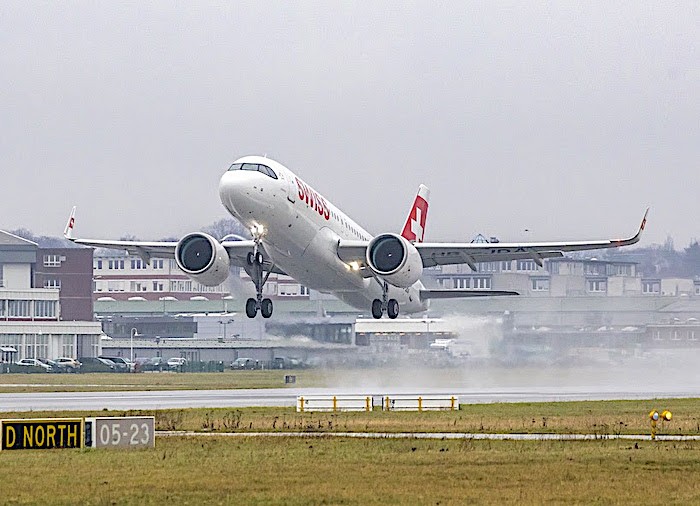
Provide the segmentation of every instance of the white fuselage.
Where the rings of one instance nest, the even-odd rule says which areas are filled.
[[[249,229],[262,227],[264,234],[261,241],[270,260],[280,269],[307,287],[326,293],[332,293],[350,305],[365,310],[370,308],[373,299],[382,299],[382,288],[374,277],[364,278],[357,269],[340,260],[337,253],[338,240],[369,241],[374,237],[361,227],[287,168],[268,158],[257,156],[246,156],[233,163],[264,164],[275,172],[277,179],[257,171],[231,170],[222,175],[219,190],[222,203],[229,212]],[[419,292],[423,287],[420,281],[405,289],[389,285],[388,297],[398,300],[402,314],[427,310],[427,302],[421,302]]]

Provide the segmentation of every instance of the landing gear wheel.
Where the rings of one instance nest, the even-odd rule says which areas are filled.
[[[270,318],[273,312],[273,305],[272,301],[268,298],[266,298],[261,300],[261,313],[263,317],[264,318]]]
[[[382,308],[382,304],[381,300],[377,299],[374,299],[372,303],[372,314],[373,318],[377,319],[381,318],[383,313]]]
[[[257,314],[257,301],[252,298],[248,298],[246,304],[246,314],[248,318],[255,318]]]
[[[255,258],[254,253],[252,252],[248,252],[246,258],[247,264],[252,266],[254,264]]]
[[[389,299],[388,303],[387,304],[387,314],[390,319],[394,319],[398,316],[399,312],[399,305],[397,300],[395,299]]]
[[[264,262],[263,255],[261,252],[257,252],[255,255],[255,263],[258,265],[263,265],[263,260]]]

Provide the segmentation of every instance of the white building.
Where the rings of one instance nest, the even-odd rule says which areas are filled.
[[[0,230],[0,346],[3,351],[2,358],[14,360],[25,358],[55,358],[61,356],[75,357],[84,356],[97,356],[100,352],[101,325],[95,322],[61,321],[59,295],[59,289],[32,288],[32,277],[37,258],[37,244]]]
[[[150,263],[144,262],[140,257],[128,255],[124,252],[97,249],[94,254],[93,263],[94,286],[93,294],[96,301],[106,297],[116,300],[189,300],[195,297],[204,297],[210,300],[221,299],[230,294],[229,281],[214,287],[208,287],[193,280],[178,268],[174,259],[151,259]]]

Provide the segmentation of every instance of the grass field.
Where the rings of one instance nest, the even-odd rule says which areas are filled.
[[[700,503],[700,442],[635,442],[603,439],[584,442],[545,441],[541,442],[449,440],[253,437],[157,437],[155,450],[65,450],[0,452],[0,504],[349,504],[495,504],[512,503],[687,504]],[[3,413],[2,418],[153,414],[158,430],[233,431],[387,431],[510,432],[649,433],[648,410],[669,408],[675,416],[661,433],[699,434],[700,399],[673,399],[661,401],[629,401],[463,405],[458,412],[295,413],[292,408],[205,409],[120,412]]]
[[[214,432],[244,431],[383,432],[452,432],[485,433],[580,433],[604,435],[619,434],[649,434],[650,427],[647,415],[651,409],[669,409],[673,414],[673,421],[658,426],[661,434],[700,435],[700,399],[669,399],[649,401],[609,401],[554,403],[527,403],[462,405],[460,411],[426,412],[421,413],[413,412],[297,413],[294,408],[276,407],[244,408],[214,408],[113,412],[63,412],[60,416],[96,416],[155,415],[157,430],[180,430]],[[56,416],[56,413],[33,412],[2,413],[2,418],[18,418]]]
[[[606,441],[568,443],[557,442],[457,441],[243,438],[159,438],[156,450],[137,451],[101,450],[8,451],[0,453],[0,502],[7,504],[341,504],[492,504],[515,503],[690,504],[700,502],[700,443],[633,443]]]
[[[221,373],[182,373],[166,372],[134,374],[95,373],[85,374],[0,374],[0,393],[38,392],[89,391],[166,390],[203,389],[282,388],[286,386],[309,387],[323,384],[323,372],[312,370],[277,370],[233,371],[229,370]],[[285,385],[284,376],[288,374],[296,375],[297,381],[295,385]]]

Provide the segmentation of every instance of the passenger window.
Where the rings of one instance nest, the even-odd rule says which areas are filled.
[[[237,170],[241,170],[242,164],[238,163],[236,164],[232,164],[228,170],[230,171]]]

